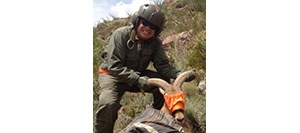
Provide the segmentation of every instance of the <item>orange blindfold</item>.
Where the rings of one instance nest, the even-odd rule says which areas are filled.
[[[185,101],[184,96],[184,95],[183,91],[179,91],[181,92],[171,95],[164,95],[165,102],[170,112],[171,115],[174,111],[179,109],[184,110]]]

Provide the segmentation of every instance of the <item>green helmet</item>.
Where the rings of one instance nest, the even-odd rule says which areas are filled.
[[[152,4],[145,4],[141,6],[140,6],[139,10],[133,14],[132,21],[132,23],[136,29],[137,25],[138,26],[139,19],[141,18],[146,20],[159,28],[157,32],[156,30],[156,35],[160,34],[163,29],[163,28],[165,21],[165,17],[164,13],[160,10],[160,8]]]

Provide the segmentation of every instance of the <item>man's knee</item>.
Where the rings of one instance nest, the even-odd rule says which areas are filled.
[[[119,102],[121,97],[120,95],[119,97],[119,93],[113,89],[102,89],[99,96],[99,105],[109,105],[113,106],[114,104]]]

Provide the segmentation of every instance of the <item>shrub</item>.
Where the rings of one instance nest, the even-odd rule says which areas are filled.
[[[201,32],[197,35],[196,36],[196,40],[195,45],[191,45],[191,47],[189,48],[191,51],[191,53],[188,59],[188,65],[199,70],[201,69],[206,70],[206,32],[204,31],[202,32]]]

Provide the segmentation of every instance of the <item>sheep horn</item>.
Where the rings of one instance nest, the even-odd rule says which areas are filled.
[[[147,80],[149,85],[154,86],[160,87],[161,89],[165,91],[166,90],[170,87],[169,83],[168,83],[165,81],[161,79],[157,78],[150,78]]]
[[[175,85],[173,86],[181,87],[184,82],[186,79],[188,75],[192,74],[196,74],[195,71],[196,71],[194,68],[193,70],[187,71],[179,74],[173,84]]]

